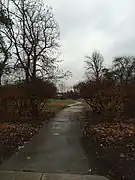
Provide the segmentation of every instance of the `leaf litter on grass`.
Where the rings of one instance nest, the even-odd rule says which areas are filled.
[[[15,147],[17,148],[23,146],[24,142],[24,141],[28,141],[30,137],[31,137],[38,132],[39,128],[38,126],[32,126],[31,124],[15,123],[0,123],[0,144],[7,145],[5,146]]]
[[[84,135],[85,138],[86,136],[89,140],[89,152],[90,154],[92,148],[96,150],[95,156],[102,165],[104,165],[108,174],[113,174],[114,177],[121,177],[122,179],[126,179],[131,180],[129,179],[134,179],[135,175],[135,124],[133,123],[128,124],[123,122],[116,122],[112,123],[108,122],[100,123],[94,125],[90,125],[87,121],[85,127],[83,131]],[[112,173],[109,172],[111,171]]]

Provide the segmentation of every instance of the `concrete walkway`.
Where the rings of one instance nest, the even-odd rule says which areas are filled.
[[[42,128],[39,134],[35,137],[33,139],[29,144],[25,144],[24,148],[19,150],[19,152],[15,153],[11,158],[0,166],[0,180],[6,180],[10,179],[13,180],[107,180],[106,178],[97,176],[90,176],[86,174],[88,174],[89,166],[80,142],[80,124],[78,118],[77,118],[83,107],[77,103],[76,106],[72,106],[64,110],[58,114],[50,124],[46,128],[46,125]]]
[[[39,173],[23,172],[11,172],[13,171],[9,172],[3,171],[4,172],[0,172],[0,180],[107,180],[109,179],[100,176],[96,176],[84,175],[62,174],[49,174]]]
[[[33,140],[17,153],[14,155],[6,162],[0,166],[0,170],[21,171],[41,172],[54,173],[70,173],[83,174],[87,174],[89,169],[88,163],[83,150],[80,143],[80,124],[77,118],[78,114],[81,110],[83,106],[72,106],[59,113],[49,125],[47,129],[46,124],[41,130],[38,136],[36,136]]]

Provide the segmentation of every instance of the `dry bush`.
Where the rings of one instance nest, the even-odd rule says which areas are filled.
[[[27,83],[23,83],[15,85],[5,86],[0,88],[0,111],[1,117],[3,117],[7,116],[7,118],[13,118],[14,120],[22,118],[25,119],[31,119],[33,120],[37,118],[37,117],[41,117],[45,111],[46,105],[48,98],[54,97],[56,93],[56,88],[54,84],[47,81],[45,82],[41,80],[35,80],[37,81]]]
[[[106,83],[106,82],[101,81],[97,82],[91,81],[87,81],[89,82],[82,83],[80,87],[80,91],[81,97],[85,99],[85,100],[90,106],[93,112],[100,114],[103,114],[109,116],[114,116],[119,113],[123,111],[123,100],[125,96],[125,91],[122,87],[118,86],[108,86]]]
[[[123,113],[126,118],[127,116],[130,117],[134,117],[135,115],[135,85],[134,83],[132,84],[128,84],[124,86],[125,92],[127,93],[125,93],[123,105],[124,109]]]
[[[122,117],[134,117],[135,115],[135,84],[133,83],[126,84],[122,85],[114,84],[109,84],[105,81],[97,81],[99,82],[92,81],[89,81],[85,82],[79,83],[77,87],[80,94],[81,98],[84,98],[87,103],[91,108],[93,112],[104,115],[108,116],[108,118],[117,116],[118,115],[122,115]]]

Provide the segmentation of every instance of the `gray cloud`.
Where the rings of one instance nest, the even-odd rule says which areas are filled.
[[[112,47],[111,52],[111,54],[114,54],[115,56],[128,55],[126,56],[130,55],[128,56],[132,55],[130,56],[135,56],[135,36],[133,39],[129,39],[124,41],[124,40],[119,42],[119,41],[115,43],[116,44]]]
[[[65,60],[64,61],[61,66],[62,68],[71,70],[73,74],[72,79],[68,80],[68,84],[72,84],[83,78],[84,72],[84,55],[89,54],[94,50],[99,50],[103,54],[105,58],[106,64],[111,64],[112,57],[119,55],[124,55],[128,54],[134,55],[135,43],[135,27],[134,23],[135,19],[135,14],[134,10],[135,2],[134,0],[76,0],[45,0],[45,3],[52,6],[54,10],[55,15],[60,27],[61,33],[61,48],[62,54],[61,58]]]

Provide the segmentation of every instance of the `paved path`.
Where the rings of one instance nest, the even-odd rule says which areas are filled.
[[[19,150],[19,152],[15,154],[7,161],[0,166],[0,180],[59,180],[108,180],[107,178],[98,176],[93,176],[87,175],[88,173],[89,166],[80,142],[80,124],[78,118],[80,112],[82,108],[78,103],[66,109],[59,113],[50,124],[46,128],[46,125],[42,128],[39,134],[32,139],[31,143],[25,145],[23,149]]]
[[[76,106],[80,105],[81,107],[82,103],[83,102],[75,102],[77,103],[69,104],[68,107]]]
[[[24,171],[50,173],[66,173],[87,174],[88,172],[89,166],[80,142],[80,124],[77,118],[83,106],[72,106],[64,110],[58,114],[50,124],[46,128],[46,125],[42,128],[39,134],[33,140],[17,153],[14,155],[6,162],[0,166],[0,170],[20,171]]]
[[[51,174],[39,173],[23,172],[2,172],[1,170],[0,175],[0,180],[107,180],[109,179],[100,176],[96,176],[84,175],[66,174]]]

